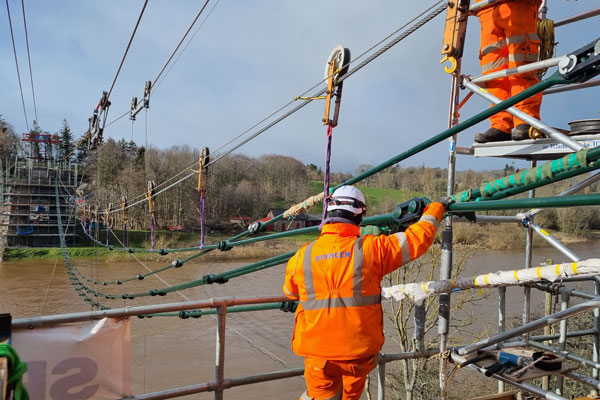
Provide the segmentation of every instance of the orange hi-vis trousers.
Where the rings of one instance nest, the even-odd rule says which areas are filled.
[[[477,14],[481,27],[480,65],[483,74],[516,67],[538,60],[540,42],[537,32],[537,16],[540,0],[506,0],[496,5],[482,9]],[[487,82],[486,87],[489,93],[503,100],[513,96],[539,82],[536,70],[531,72],[500,78]],[[502,131],[510,134],[512,128],[525,122],[504,111],[490,117],[491,126]],[[540,107],[543,93],[539,93],[516,104],[516,108],[535,118],[540,120]]]
[[[344,361],[336,360],[327,360],[309,357],[305,357],[305,375],[306,385],[308,389],[300,398],[300,400],[359,400],[363,392],[367,377],[370,371],[374,369],[375,365],[375,354],[373,356],[361,359]]]

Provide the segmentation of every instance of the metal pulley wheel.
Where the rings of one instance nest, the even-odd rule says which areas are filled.
[[[337,84],[339,79],[346,74],[348,70],[351,57],[351,53],[349,49],[342,46],[343,45],[337,45],[333,50],[329,56],[325,68],[324,79],[328,80],[330,72],[330,65],[333,61],[334,65],[334,77],[333,81],[335,86]]]
[[[201,161],[201,166],[202,168],[206,168],[207,164],[210,162],[210,158],[209,153],[210,155],[209,148],[207,147],[203,147],[201,151],[200,159]]]
[[[600,134],[600,119],[587,119],[583,120],[579,120],[568,122],[571,129],[570,135],[585,135]]]
[[[154,181],[150,180],[152,181],[148,181],[148,195],[149,197],[153,197],[155,194],[155,189],[156,185]]]

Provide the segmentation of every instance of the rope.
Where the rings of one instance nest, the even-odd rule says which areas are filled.
[[[332,126],[333,125],[329,124],[327,130],[327,142],[326,157],[325,166],[324,189],[324,199],[329,196],[330,174],[330,160],[331,154],[332,132]],[[322,220],[325,220],[327,216],[327,201],[323,200],[323,211]]]
[[[541,42],[539,52],[539,61],[544,60],[552,58],[554,54],[554,50],[556,45],[555,39],[554,28],[554,21],[549,19],[543,19],[538,21],[537,26],[537,33],[539,37]],[[538,74],[540,78],[547,72],[547,68],[539,71]]]
[[[200,248],[201,250],[204,246],[205,232],[205,221],[204,223],[205,215],[204,209],[205,203],[205,199],[204,197],[205,193],[203,188],[200,193],[200,212],[201,210],[200,217],[201,231],[200,244]]]
[[[324,192],[322,192],[317,195],[309,197],[308,199],[291,207],[283,213],[283,218],[285,219],[293,217],[298,215],[307,210],[315,204],[319,202],[323,201]]]
[[[12,399],[17,400],[29,400],[29,395],[23,384],[22,379],[23,376],[27,370],[27,364],[21,361],[15,349],[8,344],[2,343],[0,346],[0,357],[4,357],[8,359],[8,376],[7,383],[15,386],[14,387]]]

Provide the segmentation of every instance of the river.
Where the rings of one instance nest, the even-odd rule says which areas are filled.
[[[133,318],[131,327],[133,392],[137,394],[196,384],[214,379],[216,320],[213,316],[204,316],[199,319],[180,319],[176,317]],[[225,377],[236,377],[303,366],[302,359],[289,350],[294,315],[277,310],[227,314]],[[56,260],[0,263],[0,296],[1,312],[9,312],[16,318],[85,311],[90,310],[90,305],[82,300],[72,287],[61,258]],[[285,265],[233,279],[225,285],[205,285],[160,297],[144,297],[133,300],[101,300],[112,308],[233,296],[238,297],[281,294]],[[209,273],[221,273],[248,263],[204,262],[188,262],[181,268],[173,269],[124,285],[97,286],[96,290],[107,293],[136,293],[198,279]],[[226,399],[296,399],[304,389],[303,377],[293,378],[228,389],[225,393]],[[81,272],[99,281],[123,279],[166,265],[169,261],[145,263],[129,262],[113,263],[89,259],[74,261]],[[469,276],[481,273],[522,268],[524,264],[524,251],[500,251],[476,250],[470,258],[462,276]],[[477,306],[475,313],[484,317],[495,332],[497,324],[497,298],[495,292]],[[523,307],[522,288],[512,287],[507,289],[507,308],[509,316],[520,317]],[[534,267],[550,258],[557,262],[567,262],[566,258],[552,248],[534,248],[533,263]],[[598,257],[599,242],[588,242],[568,246],[572,251],[583,259]],[[543,310],[543,293],[533,293],[532,298],[534,309]],[[184,398],[213,399],[214,393],[203,393]],[[383,349],[387,352],[395,352],[392,341],[388,340]],[[234,248],[232,252],[244,250]]]

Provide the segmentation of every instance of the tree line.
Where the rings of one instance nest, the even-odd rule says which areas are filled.
[[[84,192],[87,203],[103,212],[111,202],[115,208],[120,208],[122,196],[126,196],[130,204],[141,200],[141,204],[127,210],[128,225],[134,229],[147,229],[150,223],[147,203],[144,198],[149,181],[154,181],[160,190],[169,185],[180,182],[156,197],[155,215],[159,228],[179,225],[192,230],[200,228],[200,194],[197,189],[197,171],[200,151],[188,146],[174,146],[168,149],[144,148],[133,141],[108,139],[96,150],[89,153],[86,140],[75,141],[70,125],[64,119],[62,128],[56,133],[60,138],[60,143],[45,150],[47,158],[82,163]],[[209,166],[205,178],[205,222],[208,227],[216,229],[226,226],[231,217],[248,217],[252,220],[262,219],[270,208],[286,208],[316,194],[314,181],[323,182],[323,170],[315,164],[306,164],[292,157],[272,154],[255,157],[232,153]],[[446,192],[448,169],[426,167],[425,165],[404,167],[397,164],[361,181],[359,185],[370,187],[396,189],[419,193],[434,199]],[[573,234],[579,234],[591,229],[600,229],[600,217],[595,207],[571,209],[567,208],[547,210],[536,218],[541,225]],[[511,164],[506,164],[503,169],[477,171],[473,170],[456,171],[455,192],[479,187],[483,181],[490,181],[519,171]],[[31,148],[26,152],[14,130],[0,115],[0,155],[2,159],[18,157],[31,157]],[[570,179],[537,189],[536,196],[552,196],[568,188],[575,180]],[[361,164],[352,172],[334,172],[330,179],[336,185],[370,169],[371,165]],[[370,204],[370,215],[393,211],[386,208],[393,202],[380,200],[378,204]],[[122,221],[122,213],[114,213],[111,223],[118,226]],[[49,134],[34,123],[31,133]],[[583,192],[598,191],[598,183]]]

